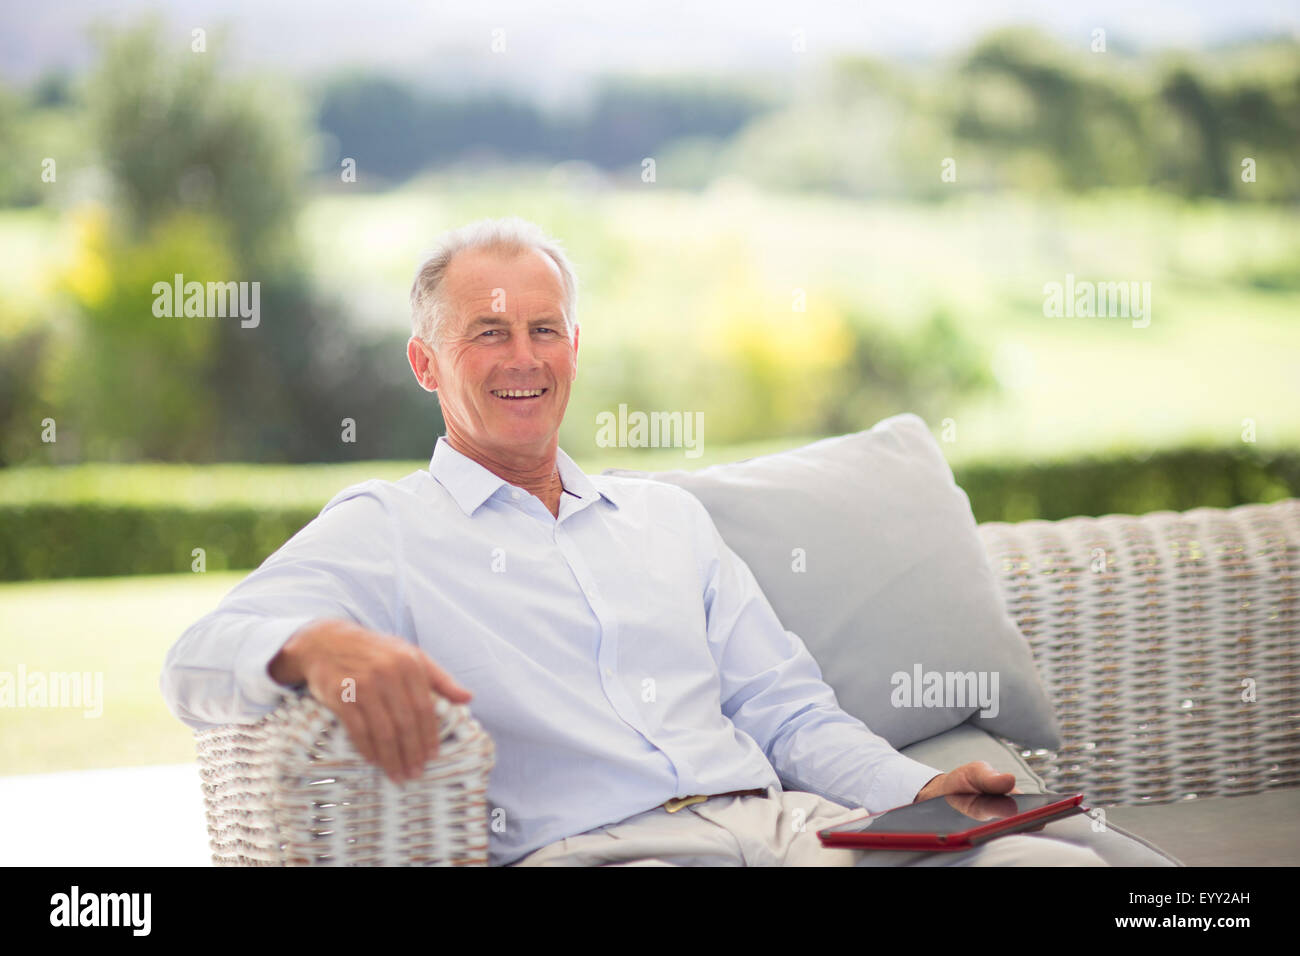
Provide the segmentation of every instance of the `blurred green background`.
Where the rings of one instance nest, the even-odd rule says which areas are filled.
[[[92,27],[84,69],[50,69],[0,87],[0,575],[1,669],[105,670],[106,716],[0,710],[0,774],[188,759],[189,733],[163,709],[155,684],[165,648],[230,587],[347,484],[423,468],[442,425],[435,399],[415,386],[406,363],[407,295],[416,264],[437,233],[483,216],[523,215],[561,239],[579,271],[582,355],[560,445],[585,467],[694,468],[803,444],[912,410],[929,422],[982,521],[1275,501],[1300,489],[1300,47],[1293,33],[1209,46],[1095,50],[1095,38],[1017,26],[978,31],[945,55],[910,59],[840,53],[819,59],[798,85],[753,72],[723,76],[609,74],[590,80],[581,103],[558,108],[501,90],[419,84],[374,62],[305,75],[232,63],[240,26],[212,31],[198,55],[187,27],[147,15]],[[188,281],[260,281],[262,322],[154,317],[152,285],[179,273]],[[704,452],[597,447],[596,415],[619,408],[704,413]],[[1043,286],[1070,276],[1089,282],[1151,282],[1150,326],[1137,329],[1128,317],[1047,317]],[[206,549],[206,573],[190,571],[194,547]]]

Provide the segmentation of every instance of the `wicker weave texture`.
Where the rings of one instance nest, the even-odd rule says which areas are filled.
[[[488,835],[486,791],[494,754],[492,740],[465,707],[435,696],[441,735],[438,757],[427,764],[422,778],[399,787],[357,753],[336,717],[310,696],[292,696],[255,725],[230,725],[195,733],[213,860],[216,865],[487,865]]]
[[[1084,791],[1097,805],[1130,805],[1252,793],[1300,784],[1300,499],[1216,509],[979,525],[979,532],[1011,613],[1028,641],[1061,723],[1064,745],[1058,753],[1021,751],[1054,791]]]

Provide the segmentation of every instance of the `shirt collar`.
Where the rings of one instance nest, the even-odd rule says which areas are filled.
[[[466,514],[470,515],[499,489],[508,482],[451,446],[445,434],[437,439],[429,468],[430,475],[443,486]],[[556,463],[565,493],[580,498],[584,506],[588,501],[603,497],[617,508],[619,504],[607,490],[598,489],[591,480],[563,450],[557,446]]]

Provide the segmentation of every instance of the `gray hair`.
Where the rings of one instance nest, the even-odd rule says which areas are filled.
[[[578,323],[576,316],[577,292],[576,274],[559,241],[549,236],[534,223],[513,216],[499,219],[482,219],[445,233],[438,238],[433,252],[427,256],[417,271],[410,295],[413,335],[436,348],[440,348],[448,309],[441,289],[446,271],[456,253],[467,250],[486,249],[513,256],[536,250],[550,257],[559,268],[565,294],[564,304],[566,332],[572,343]]]

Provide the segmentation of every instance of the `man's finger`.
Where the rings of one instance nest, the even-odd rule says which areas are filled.
[[[382,702],[374,699],[372,695],[367,695],[361,705],[378,758],[377,762],[394,783],[402,782],[404,768],[398,744],[398,736],[397,729]]]
[[[468,703],[472,698],[471,692],[457,683],[451,675],[426,655],[422,655],[429,686],[432,690],[456,703]]]
[[[408,698],[399,678],[399,683],[385,698],[388,716],[393,725],[403,778],[412,779],[418,775],[424,763],[422,756],[420,733],[412,703]]]
[[[436,757],[438,740],[438,725],[434,707],[434,699],[422,677],[419,667],[411,666],[404,673],[406,694],[413,712],[420,745],[420,766],[417,772],[422,772],[424,764]]]
[[[978,788],[984,792],[999,793],[1007,793],[1009,783],[1010,788],[1014,788],[1015,782],[1014,774],[997,771],[985,761],[978,761],[975,765]]]
[[[332,690],[334,684],[330,681],[331,690],[322,692],[319,687],[309,686],[309,694],[335,714],[346,731],[353,746],[366,761],[373,764],[378,764],[378,752],[363,713],[352,700],[344,700]]]
[[[367,762],[373,764],[379,764],[377,750],[362,714],[352,703],[345,703],[340,705],[340,709],[336,711],[348,733],[353,745]]]

